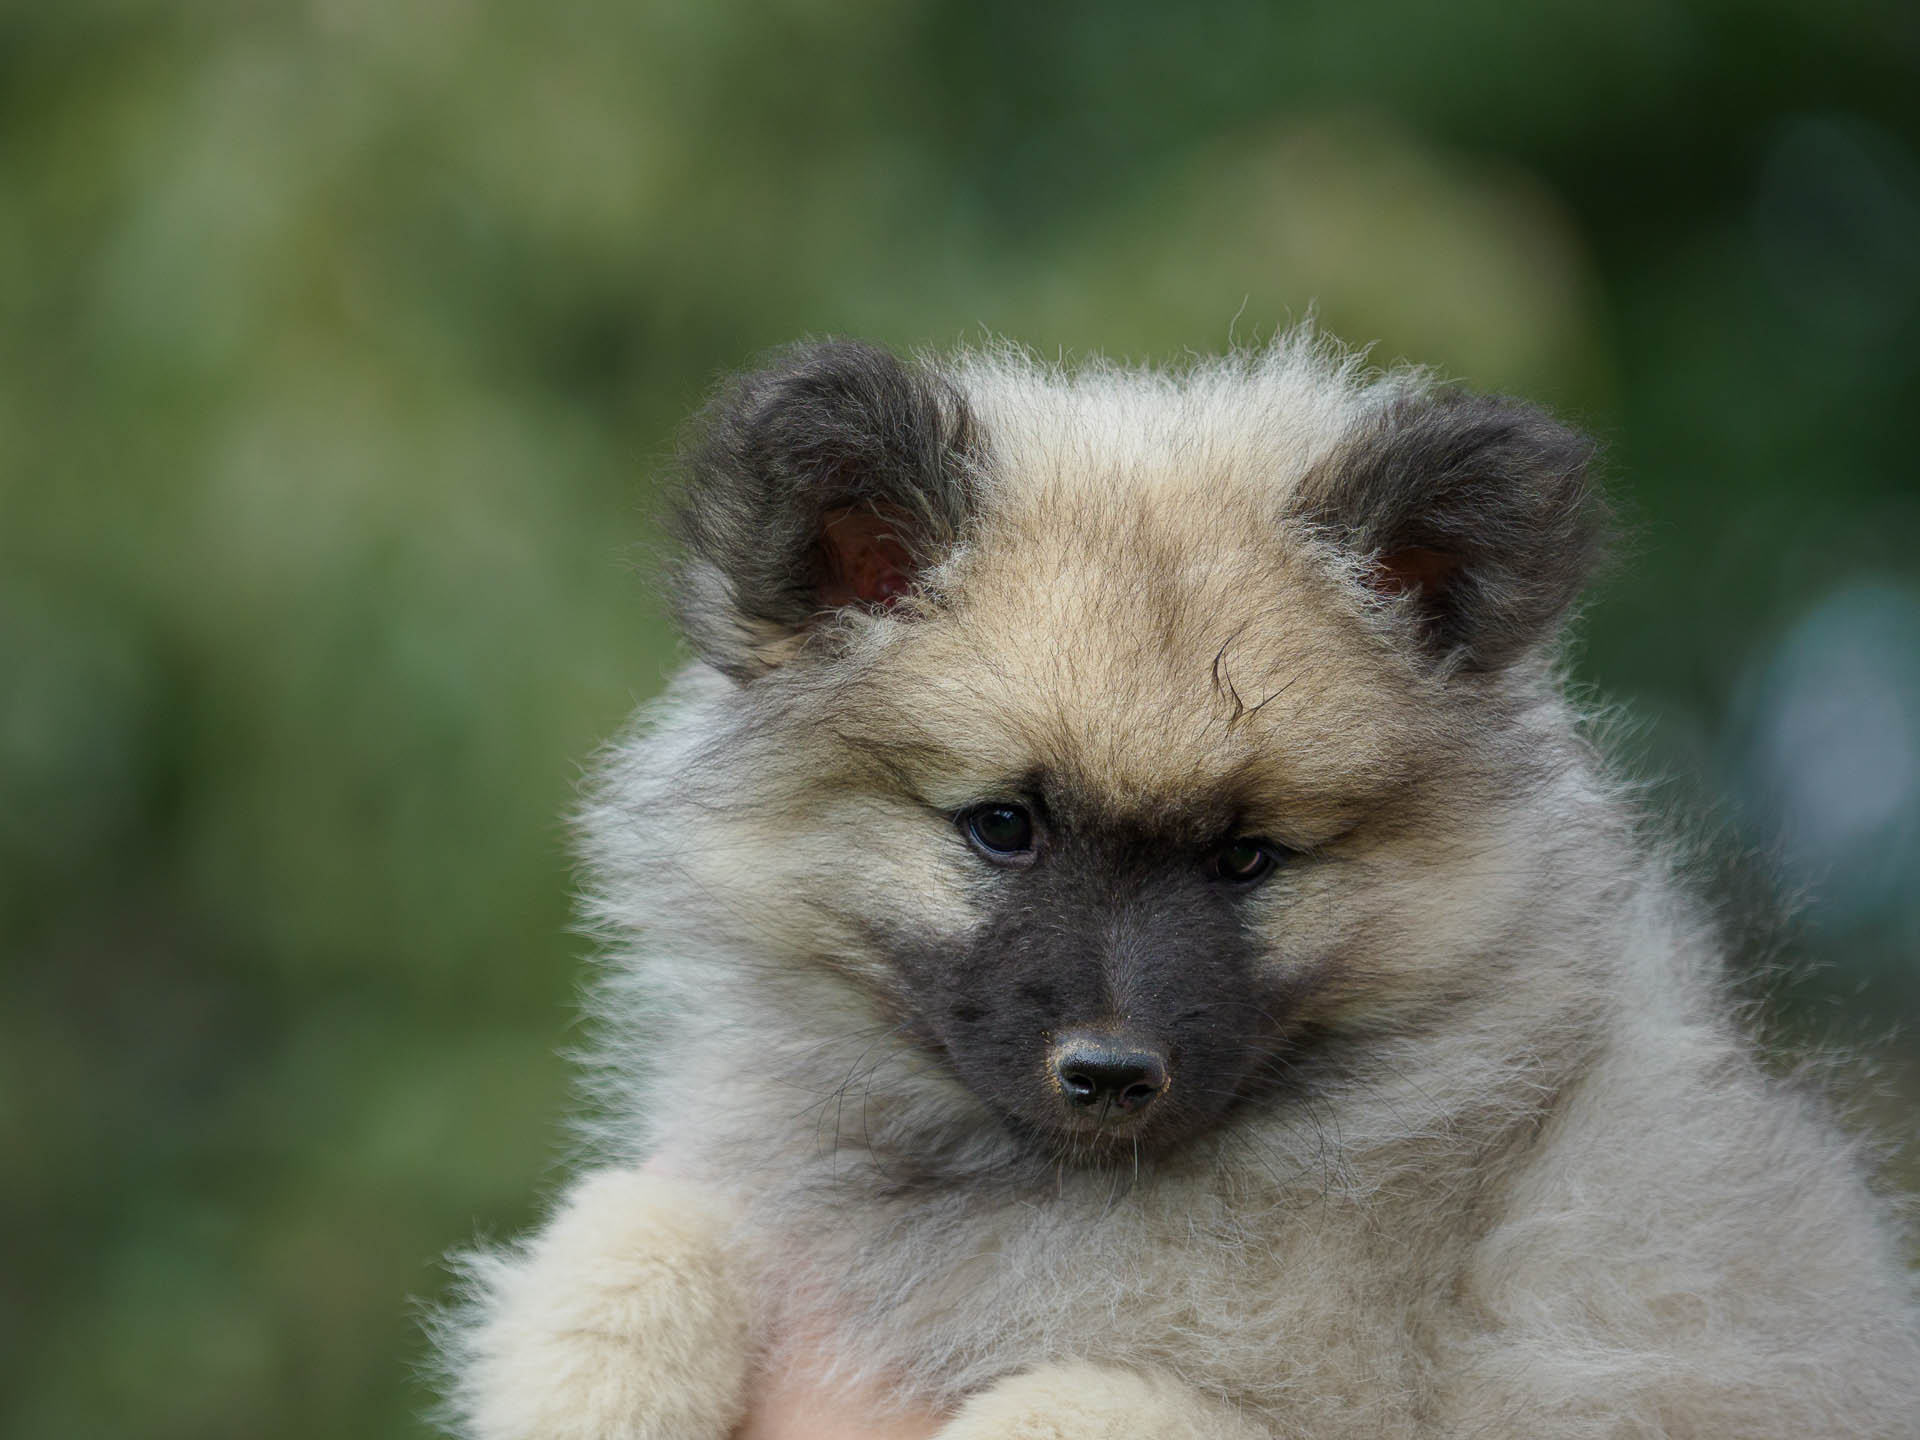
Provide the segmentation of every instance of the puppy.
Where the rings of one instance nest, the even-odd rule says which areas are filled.
[[[1854,1148],[1808,1095],[1763,1074],[1729,1015],[1715,930],[1586,737],[1554,667],[1559,635],[1606,538],[1586,440],[1532,408],[1362,366],[1304,331],[1264,349],[1174,371],[1048,368],[1008,349],[907,363],[865,344],[806,344],[720,390],[685,448],[673,601],[696,658],[606,757],[583,819],[592,918],[612,957],[601,992],[604,1168],[581,1179],[529,1242],[472,1259],[470,1308],[450,1337],[458,1425],[477,1440],[722,1440],[741,1419],[749,1369],[787,1364],[789,1336],[839,1360],[829,1379],[949,1415],[945,1440],[1335,1438],[1920,1435],[1920,1325],[1897,1234]]]

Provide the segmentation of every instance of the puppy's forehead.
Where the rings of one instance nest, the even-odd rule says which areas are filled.
[[[945,746],[965,753],[982,776],[1036,773],[1058,778],[1063,790],[1110,814],[1192,817],[1195,825],[1231,823],[1258,811],[1321,810],[1384,784],[1399,751],[1390,734],[1408,702],[1403,676],[1392,666],[1301,537],[1287,533],[1276,488],[1268,476],[1161,453],[1006,477],[952,572],[946,609],[912,644],[900,680]]]

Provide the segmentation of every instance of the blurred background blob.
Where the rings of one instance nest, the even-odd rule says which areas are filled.
[[[1770,872],[1801,907],[1793,925],[1759,921],[1745,983],[1790,1034],[1860,1047],[1881,1063],[1858,1103],[1911,1135],[1920,973],[1920,501],[1913,428],[1920,405],[1920,23],[1895,3],[1413,3],[691,3],[75,0],[0,4],[0,1156],[0,1432],[8,1436],[423,1436],[414,1302],[443,1292],[442,1251],[522,1224],[559,1171],[580,942],[569,935],[565,814],[580,765],[676,661],[644,579],[661,455],[713,376],[795,336],[836,332],[937,348],[995,332],[1053,354],[1167,360],[1259,340],[1313,310],[1334,334],[1545,402],[1599,432],[1633,529],[1632,558],[1591,608],[1577,676],[1633,716],[1631,762],[1733,868]]]
[[[1759,829],[1779,836],[1783,866],[1814,897],[1807,915],[1821,934],[1840,936],[1883,920],[1905,928],[1907,962],[1920,955],[1920,909],[1915,893],[1920,875],[1920,587],[1862,579],[1819,601],[1782,636],[1737,695],[1736,715],[1749,731],[1743,761],[1744,800]]]

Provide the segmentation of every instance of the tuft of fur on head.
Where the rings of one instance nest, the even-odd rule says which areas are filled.
[[[1325,1435],[1829,1433],[1842,1414],[1889,1434],[1915,1388],[1911,1299],[1857,1153],[1803,1100],[1763,1078],[1727,1015],[1714,932],[1588,740],[1556,667],[1565,627],[1610,529],[1586,440],[1523,402],[1465,394],[1412,369],[1379,373],[1308,330],[1181,370],[1049,366],[1007,346],[906,362],[865,344],[809,343],[721,389],[686,442],[673,602],[697,658],[607,753],[582,817],[591,925],[604,942],[600,1143],[623,1161],[658,1156],[741,1205],[736,1245],[757,1257],[762,1330],[835,1334],[848,1378],[949,1406],[1013,1370],[1052,1361],[1155,1368],[1275,1424]],[[1145,1056],[1155,1082],[1076,1102],[1080,1056]]]

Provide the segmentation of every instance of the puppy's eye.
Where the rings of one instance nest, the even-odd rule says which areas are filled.
[[[961,829],[975,845],[990,858],[1011,858],[1028,856],[1033,850],[1034,830],[1031,814],[1022,807],[1008,804],[988,804],[963,813],[959,818]]]
[[[1279,850],[1272,842],[1252,837],[1241,837],[1229,842],[1213,855],[1209,868],[1213,878],[1235,885],[1250,885],[1266,877],[1279,862]]]

